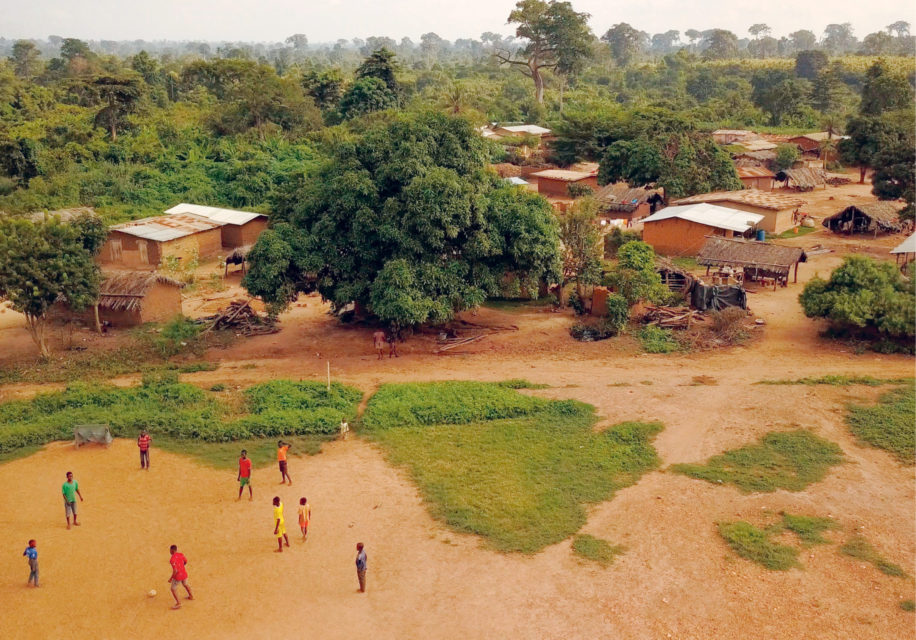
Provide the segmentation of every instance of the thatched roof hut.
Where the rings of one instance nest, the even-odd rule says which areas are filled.
[[[881,201],[872,203],[851,205],[831,216],[824,219],[822,224],[833,232],[844,233],[891,232],[900,232],[903,228],[903,224],[899,218],[900,205],[894,202]]]
[[[142,309],[144,298],[158,285],[180,289],[184,286],[181,282],[156,272],[136,271],[127,271],[123,272],[109,272],[101,284],[98,306],[100,310],[104,309],[117,312],[138,312]]]
[[[624,218],[637,219],[645,217],[655,212],[664,201],[663,191],[659,189],[636,188],[630,187],[626,182],[619,182],[604,186],[597,191],[594,196],[603,212],[629,214],[621,216],[609,216],[613,218]]]
[[[787,282],[789,272],[794,265],[796,282],[798,262],[807,262],[807,256],[803,249],[796,247],[718,237],[709,237],[697,256],[697,264],[720,267],[725,266],[741,268],[749,275],[773,278],[784,283]]]
[[[823,169],[803,167],[805,168],[785,169],[776,173],[776,179],[786,183],[786,187],[794,189],[798,191],[810,191],[819,186],[826,188],[827,184],[827,174]]]

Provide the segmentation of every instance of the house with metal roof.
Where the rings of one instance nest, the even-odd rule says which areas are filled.
[[[909,266],[916,258],[916,231],[899,245],[889,252],[895,257],[897,264],[905,274],[908,272]],[[902,257],[902,266],[901,264]]]
[[[651,245],[658,254],[673,256],[696,255],[704,245],[709,236],[720,236],[728,238],[739,236],[752,235],[759,224],[764,220],[764,216],[706,203],[697,203],[679,206],[671,206],[655,213],[643,220],[643,241]]]
[[[191,214],[183,213],[141,219],[111,226],[108,232],[108,237],[97,258],[101,264],[118,267],[155,270],[168,255],[182,261],[216,256],[222,249],[222,224]]]
[[[206,219],[221,225],[222,247],[233,248],[254,244],[260,234],[267,228],[268,218],[265,214],[185,203],[181,203],[165,211],[168,215],[183,214],[192,214]]]
[[[726,191],[701,194],[680,199],[671,204],[678,205],[709,203],[761,215],[763,219],[758,226],[769,233],[778,234],[791,229],[795,224],[793,213],[805,206],[806,201],[796,196],[757,189],[745,189],[736,191]]]

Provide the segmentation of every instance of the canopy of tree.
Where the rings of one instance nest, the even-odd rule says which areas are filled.
[[[486,169],[486,145],[466,120],[438,114],[402,115],[372,126],[356,139],[339,145],[330,160],[314,176],[291,183],[276,200],[274,228],[264,233],[250,254],[251,268],[243,284],[278,310],[285,308],[296,292],[316,289],[339,310],[355,302],[381,320],[397,327],[445,321],[461,310],[475,307],[497,292],[500,279],[511,273],[528,288],[559,275],[557,228],[549,205],[540,197],[502,182]]]

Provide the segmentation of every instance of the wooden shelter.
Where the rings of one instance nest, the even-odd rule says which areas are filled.
[[[889,253],[895,255],[896,262],[901,271],[906,274],[908,272],[910,263],[916,261],[916,232],[915,232]]]
[[[823,226],[836,233],[864,233],[873,232],[876,236],[879,231],[888,233],[901,231],[904,227],[899,217],[900,206],[896,203],[881,201],[872,203],[851,205],[833,215],[826,218],[822,221]]]
[[[826,189],[828,176],[825,170],[817,168],[804,167],[802,168],[786,169],[782,170],[775,175],[777,181],[785,182],[785,187],[800,191],[809,191],[813,190],[817,187],[822,187]]]
[[[623,219],[629,221],[636,221],[651,215],[664,204],[663,192],[659,189],[632,188],[624,182],[620,182],[603,186],[594,195],[600,206],[599,216],[604,219]]]
[[[774,244],[719,237],[709,237],[697,256],[697,263],[707,266],[707,275],[710,267],[729,267],[742,269],[746,280],[769,278],[785,286],[788,282],[789,272],[794,268],[794,282],[797,282],[798,262],[807,262],[807,256],[804,250],[800,248]]]

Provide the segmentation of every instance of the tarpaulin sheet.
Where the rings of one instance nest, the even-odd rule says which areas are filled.
[[[725,286],[711,286],[698,284],[692,289],[691,302],[692,306],[698,310],[703,311],[711,310],[718,311],[728,307],[738,307],[742,309],[747,309],[747,297],[746,292],[742,287],[733,285]]]
[[[113,439],[111,435],[109,426],[105,424],[92,424],[88,425],[78,425],[74,427],[74,439],[77,447],[85,443],[94,442],[110,445]]]

